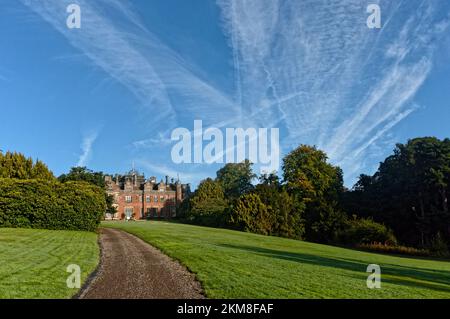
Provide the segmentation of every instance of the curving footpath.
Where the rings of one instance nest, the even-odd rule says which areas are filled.
[[[102,256],[98,271],[77,297],[83,299],[191,299],[204,298],[201,286],[192,273],[157,249],[131,234],[115,229],[101,228],[100,233],[100,243],[102,250]]]

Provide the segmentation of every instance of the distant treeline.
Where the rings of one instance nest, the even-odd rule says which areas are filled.
[[[252,182],[258,177],[252,172],[252,164],[247,161],[235,164],[227,164],[218,171],[215,179],[209,178],[201,182],[191,198],[184,202],[178,215],[183,221],[210,226],[237,229],[261,234],[279,236],[323,243],[358,246],[366,249],[372,247],[380,252],[386,246],[385,252],[428,254],[443,256],[447,255],[450,242],[450,218],[448,196],[450,189],[450,141],[429,137],[412,139],[406,145],[398,144],[393,155],[388,157],[373,176],[361,175],[355,186],[349,190],[343,186],[343,174],[341,169],[328,163],[326,154],[314,147],[302,145],[284,157],[282,168],[282,179],[275,173],[259,176],[257,185]],[[412,246],[416,249],[401,246]]]
[[[386,252],[425,255],[448,256],[450,241],[450,216],[448,198],[450,190],[450,140],[427,137],[413,139],[404,144],[397,144],[393,154],[382,162],[374,176],[361,175],[352,189],[346,189],[343,185],[343,174],[341,169],[328,163],[326,154],[312,146],[301,145],[284,157],[281,177],[274,173],[256,176],[249,161],[226,165],[217,171],[216,177],[202,181],[195,192],[178,207],[177,217],[184,222],[216,227],[221,227],[263,234],[330,244],[346,245]],[[0,226],[58,228],[91,230],[96,228],[105,212],[115,213],[111,197],[107,196],[104,187],[104,175],[100,172],[93,172],[84,167],[72,168],[70,172],[56,179],[42,162],[29,159],[18,153],[0,153]],[[44,222],[46,208],[48,212],[48,225]],[[90,219],[79,223],[72,218]]]

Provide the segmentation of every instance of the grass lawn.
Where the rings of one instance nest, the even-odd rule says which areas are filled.
[[[274,237],[270,237],[240,232],[172,223],[151,221],[152,222],[104,222],[103,226],[123,229],[137,236],[159,248],[170,256],[180,261],[196,274],[203,286],[209,298],[450,298],[450,262],[398,257],[364,252]],[[366,270],[369,263],[381,265],[382,277],[382,289],[368,289],[366,283],[368,274]]]
[[[91,272],[95,269],[99,261],[99,250],[97,242],[97,234],[89,232],[71,231],[38,230],[30,229],[16,229],[0,228],[0,298],[69,298],[78,292],[78,289],[71,289],[67,287],[66,281],[70,273],[66,272],[67,266],[74,263],[81,267],[81,279],[83,283]]]

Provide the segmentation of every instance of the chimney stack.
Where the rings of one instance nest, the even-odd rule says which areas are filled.
[[[168,185],[169,183],[169,177],[167,174],[165,177],[165,184]]]

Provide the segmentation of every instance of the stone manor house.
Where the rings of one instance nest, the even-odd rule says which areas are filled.
[[[144,175],[133,169],[125,175],[106,176],[105,180],[108,194],[114,196],[114,205],[118,212],[113,216],[107,216],[107,219],[147,219],[172,218],[176,216],[177,209],[181,203],[190,194],[190,188],[189,184],[181,184],[178,179],[175,183],[173,177],[170,182],[167,175],[164,182],[162,179],[159,184],[153,176],[146,180]]]

